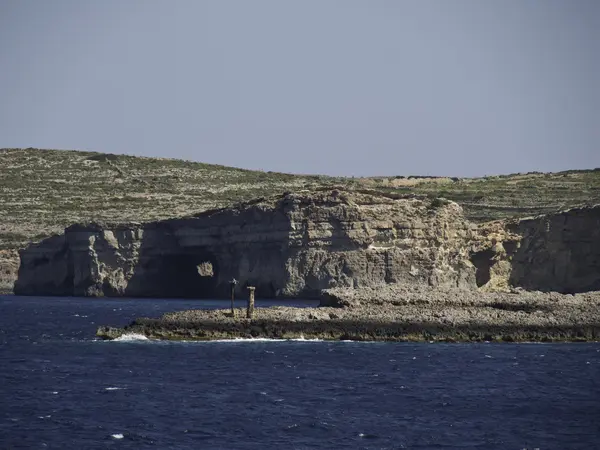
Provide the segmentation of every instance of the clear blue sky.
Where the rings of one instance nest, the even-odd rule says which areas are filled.
[[[74,149],[180,158],[263,170],[344,175],[402,175],[419,174],[467,176],[537,170],[543,171],[600,167],[600,0],[589,0],[153,0],[0,0],[0,147],[28,147]]]

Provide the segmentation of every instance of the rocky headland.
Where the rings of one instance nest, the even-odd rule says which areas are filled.
[[[416,285],[383,285],[375,288],[341,289],[324,290],[320,308],[299,308],[283,307],[257,308],[252,319],[247,319],[245,310],[237,309],[234,316],[227,310],[196,310],[168,313],[159,318],[138,318],[125,328],[99,327],[96,335],[104,339],[116,339],[129,334],[143,335],[150,339],[185,340],[246,339],[256,338],[379,341],[440,341],[447,342],[484,341],[507,342],[600,341],[600,293],[567,294],[535,292],[485,293],[454,288],[433,288]]]
[[[94,223],[69,226],[65,231],[21,252],[21,263],[15,293],[25,295],[141,296],[204,298],[227,298],[232,277],[238,280],[236,296],[246,296],[246,286],[255,286],[258,298],[320,298],[322,307],[309,309],[279,308],[257,309],[253,318],[231,317],[224,311],[196,311],[168,314],[159,319],[138,319],[124,330],[99,328],[99,336],[112,339],[127,331],[157,338],[180,339],[210,339],[238,337],[295,337],[337,339],[399,340],[414,339],[439,340],[596,340],[598,331],[598,296],[594,291],[600,290],[600,207],[584,207],[522,219],[501,220],[476,224],[467,219],[461,206],[447,199],[356,190],[324,188],[264,198],[179,219],[127,224]]]

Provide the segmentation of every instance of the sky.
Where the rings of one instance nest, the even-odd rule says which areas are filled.
[[[600,0],[53,0],[0,0],[0,146],[70,149],[177,158],[260,170],[352,176],[397,175],[481,176],[507,173],[600,167]]]

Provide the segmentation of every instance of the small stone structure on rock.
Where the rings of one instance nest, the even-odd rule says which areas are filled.
[[[247,319],[253,319],[255,300],[255,287],[251,286],[246,287],[249,291],[249,295],[247,307]]]

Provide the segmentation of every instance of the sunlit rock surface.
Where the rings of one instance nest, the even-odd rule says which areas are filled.
[[[210,211],[191,217],[140,224],[104,224],[74,225],[66,229],[64,235],[52,237],[21,251],[21,265],[14,293],[25,295],[138,296],[209,298],[223,298],[229,295],[229,280],[236,277],[239,296],[247,285],[257,286],[257,297],[319,297],[322,289],[375,287],[384,284],[407,283],[439,288],[506,290],[516,287],[564,292],[580,292],[600,288],[600,208],[583,208],[546,216],[509,222],[497,221],[477,226],[467,221],[460,205],[443,199],[404,198],[347,191],[327,190],[292,194],[257,200],[230,208]]]

